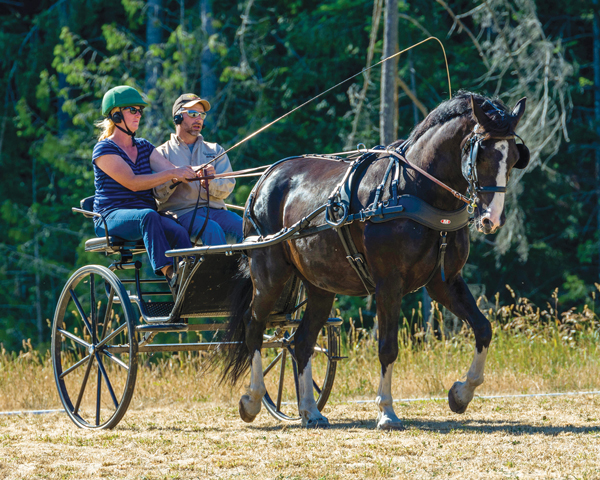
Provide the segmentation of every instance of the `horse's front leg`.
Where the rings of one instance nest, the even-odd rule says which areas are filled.
[[[311,285],[307,289],[308,296],[306,309],[301,323],[295,335],[295,355],[298,366],[299,412],[303,426],[308,428],[329,427],[329,420],[319,412],[315,399],[311,360],[319,332],[326,322],[334,300],[334,295]]]
[[[378,286],[376,300],[379,325],[379,356],[381,367],[380,383],[376,400],[379,410],[377,421],[377,428],[381,430],[404,430],[403,422],[396,416],[393,406],[392,387],[392,379],[393,367],[398,355],[398,321],[400,314],[402,293],[392,285],[388,288]]]
[[[450,279],[446,282],[442,282],[440,276],[434,280],[426,287],[432,299],[440,303],[461,319],[467,321],[474,331],[476,347],[473,361],[464,382],[456,381],[448,393],[449,407],[454,413],[464,413],[472,399],[476,388],[483,383],[485,362],[492,336],[491,324],[478,308],[475,301],[461,275]]]

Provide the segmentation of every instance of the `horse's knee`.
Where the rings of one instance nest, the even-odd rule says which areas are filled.
[[[491,324],[482,314],[482,319],[479,326],[473,330],[474,331],[476,342],[476,347],[479,352],[483,348],[488,348],[492,338],[492,329]]]

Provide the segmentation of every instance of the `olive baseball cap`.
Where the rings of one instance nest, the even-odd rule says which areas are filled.
[[[172,111],[172,115],[175,116],[179,110],[184,108],[188,108],[198,103],[202,104],[206,113],[211,109],[210,103],[206,100],[194,94],[190,93],[186,93],[177,98],[173,106]]]

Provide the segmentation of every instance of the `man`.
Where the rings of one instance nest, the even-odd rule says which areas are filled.
[[[208,209],[206,206],[207,194],[205,182],[180,183],[176,187],[171,188],[176,182],[170,181],[154,189],[154,194],[158,204],[158,212],[166,212],[174,216],[183,227],[189,230],[192,222],[191,239],[194,243],[200,234],[203,245],[220,245],[226,243],[226,236],[231,241],[239,242],[243,239],[242,226],[242,218],[236,214],[227,210],[224,201],[231,193],[235,185],[235,180],[231,178],[211,179],[208,183]],[[201,133],[206,115],[211,107],[209,102],[194,94],[189,93],[180,96],[174,103],[172,111],[176,134],[171,134],[170,140],[156,148],[160,153],[176,166],[190,166],[196,171],[204,169],[207,176],[233,171],[228,156],[224,155],[209,165],[205,165],[225,150],[217,144],[206,142]],[[199,190],[202,199],[194,217]]]

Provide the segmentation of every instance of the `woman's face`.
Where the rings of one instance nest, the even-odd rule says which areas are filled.
[[[139,124],[142,116],[143,106],[130,106],[126,107],[122,107],[121,110],[125,122],[130,130],[134,132],[139,128]],[[115,109],[116,112],[120,109]]]

